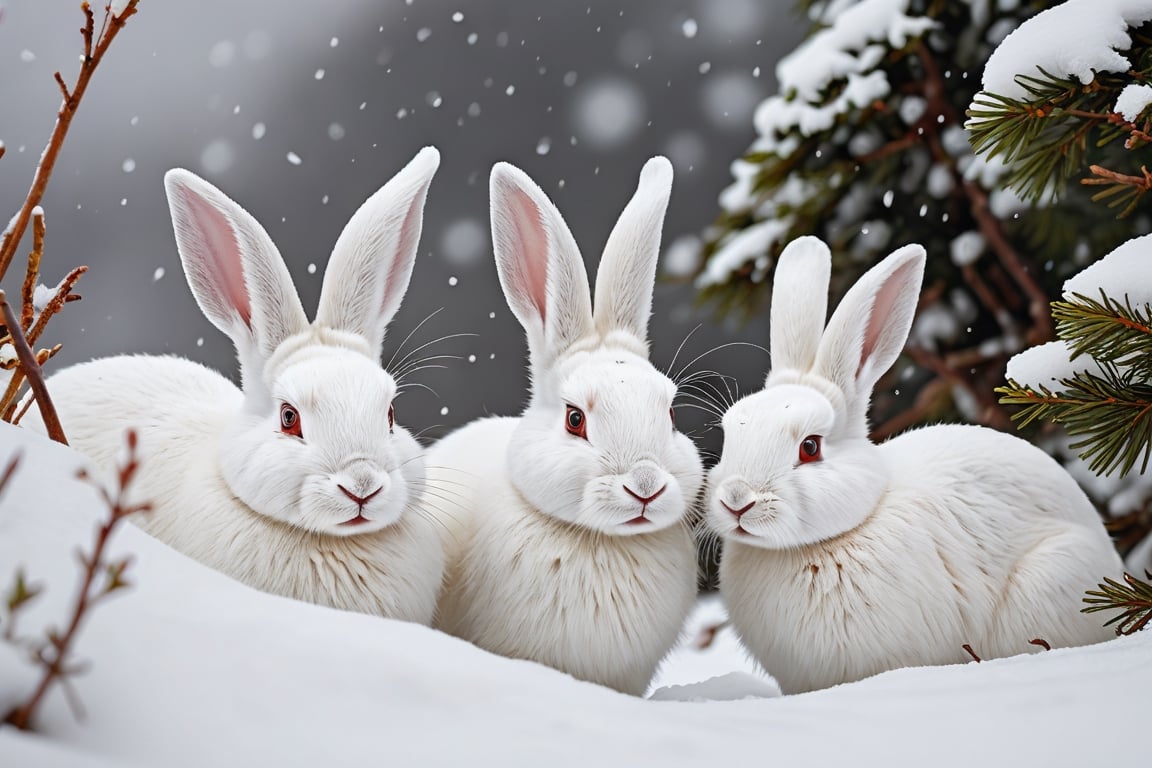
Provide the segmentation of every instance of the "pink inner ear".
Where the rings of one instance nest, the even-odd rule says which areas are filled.
[[[193,252],[199,257],[201,273],[209,284],[208,288],[219,297],[221,303],[232,307],[247,326],[251,327],[251,305],[244,278],[240,249],[233,224],[229,218],[207,200],[189,190],[182,197],[190,219],[190,236],[201,241],[200,247],[194,248]]]
[[[900,297],[907,282],[905,273],[915,267],[915,262],[909,262],[896,269],[881,286],[874,299],[865,331],[857,375],[876,350],[879,345],[885,341],[890,333],[889,327],[893,320]]]
[[[515,261],[515,268],[519,290],[536,309],[542,322],[546,319],[547,287],[548,239],[540,207],[522,189],[509,190],[508,199],[513,240],[511,247]]]

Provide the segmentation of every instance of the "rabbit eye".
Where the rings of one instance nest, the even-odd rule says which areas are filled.
[[[287,403],[282,403],[280,410],[280,415],[281,429],[282,433],[294,436],[302,439],[302,432],[299,413],[295,408]]]
[[[586,429],[586,421],[585,416],[582,410],[574,406],[568,405],[566,410],[565,423],[567,432],[583,439],[587,440]]]
[[[394,410],[394,405],[390,404],[388,411],[388,416],[389,432],[391,433],[393,430],[395,418]]]
[[[821,446],[822,438],[818,435],[810,435],[801,442],[799,452],[799,461],[802,463],[808,463],[818,461],[822,459],[821,452]]]
[[[669,416],[672,423],[673,428],[675,428],[675,417],[674,408],[669,408]]]

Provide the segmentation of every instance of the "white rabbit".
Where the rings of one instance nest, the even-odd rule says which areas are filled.
[[[687,516],[697,502],[702,479],[701,461],[692,442],[676,430],[670,412],[677,387],[648,361],[647,333],[662,224],[671,189],[672,168],[664,157],[646,163],[635,194],[612,231],[600,262],[593,313],[584,261],[566,224],[547,196],[519,169],[501,162],[492,170],[490,186],[496,265],[508,304],[526,331],[531,361],[532,398],[520,418],[489,418],[472,423],[446,437],[428,451],[429,479],[445,492],[438,514],[447,531],[448,573],[436,626],[496,653],[551,665],[576,677],[640,696],[676,638],[695,597],[698,568]]]
[[[964,643],[985,659],[1040,649],[1028,642],[1039,637],[1055,647],[1093,643],[1114,636],[1096,617],[1081,614],[1083,594],[1105,576],[1119,577],[1123,566],[1093,506],[1072,478],[1050,456],[1020,438],[978,426],[940,425],[913,430],[877,446],[869,441],[866,416],[872,388],[901,352],[916,308],[926,258],[922,246],[903,246],[867,272],[848,292],[824,329],[831,256],[825,244],[808,236],[790,244],[779,259],[773,291],[770,332],[772,364],[764,389],[735,403],[723,416],[724,444],[721,459],[710,473],[706,523],[725,539],[719,582],[733,625],[748,648],[786,692],[800,692],[855,680],[895,667],[968,662]]]
[[[428,146],[356,211],[336,242],[323,282],[316,322],[309,324],[287,268],[268,234],[252,216],[214,187],[184,169],[169,170],[164,181],[183,268],[198,305],[211,322],[234,341],[240,362],[242,391],[218,373],[189,360],[172,356],[116,356],[79,364],[50,377],[48,384],[70,443],[101,466],[112,466],[128,426],[138,429],[141,465],[133,497],[152,501],[155,511],[137,516],[133,522],[176,549],[257,589],[330,606],[430,624],[443,574],[443,554],[433,521],[421,516],[418,503],[425,482],[422,447],[394,418],[395,381],[378,362],[385,330],[408,286],[419,241],[427,189],[440,161],[436,150]],[[26,421],[42,429],[33,410]]]

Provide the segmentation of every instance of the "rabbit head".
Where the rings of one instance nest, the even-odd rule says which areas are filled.
[[[395,420],[396,381],[379,364],[386,325],[398,309],[409,282],[418,245],[427,190],[440,161],[436,150],[428,146],[359,208],[340,234],[326,268],[315,322],[309,323],[284,261],[266,231],[251,215],[213,186],[184,169],[168,171],[165,182],[181,262],[193,294],[204,315],[234,342],[242,371],[243,408],[223,429],[219,458],[222,475],[235,496],[257,513],[310,531],[341,536],[372,532],[397,522],[417,491],[423,478],[422,448]]]
[[[499,278],[510,307],[526,331],[531,364],[531,399],[518,424],[507,456],[513,483],[528,502],[543,513],[578,526],[613,535],[643,534],[679,523],[697,495],[701,480],[700,459],[691,441],[675,429],[671,408],[677,387],[648,361],[647,331],[663,220],[671,192],[672,166],[665,158],[655,157],[644,166],[637,189],[609,236],[600,264],[593,309],[584,263],[572,234],[555,206],[527,175],[507,163],[496,164],[491,175],[492,227]]]
[[[867,411],[873,386],[902,351],[916,308],[926,254],[920,245],[908,245],[894,252],[864,274],[847,293],[825,327],[831,260],[827,245],[812,236],[793,241],[780,256],[774,279],[770,321],[771,369],[763,389],[736,402],[723,416],[724,442],[721,458],[709,475],[708,525],[717,533],[746,544],[772,549],[801,546],[829,539],[855,528],[870,514],[887,489],[888,479],[881,452],[868,438]]]

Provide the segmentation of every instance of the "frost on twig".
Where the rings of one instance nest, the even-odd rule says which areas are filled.
[[[76,697],[70,686],[71,679],[86,670],[87,663],[73,658],[72,651],[81,625],[96,605],[115,592],[130,585],[125,576],[131,561],[129,557],[109,559],[106,551],[112,535],[122,521],[130,515],[150,510],[149,503],[131,504],[127,501],[127,492],[139,468],[136,433],[130,430],[126,435],[127,453],[123,464],[117,467],[115,489],[111,492],[81,470],[77,477],[96,488],[108,511],[107,517],[99,526],[90,552],[77,552],[82,569],[81,584],[70,609],[65,630],[50,629],[40,638],[20,638],[15,631],[15,619],[19,611],[44,590],[40,585],[28,582],[23,571],[18,569],[5,598],[7,613],[2,640],[27,649],[32,661],[41,671],[39,681],[27,699],[6,714],[3,722],[21,729],[31,729],[38,709],[52,685],[61,685],[78,717],[81,711]],[[0,477],[0,494],[16,469],[17,459],[13,459]]]

